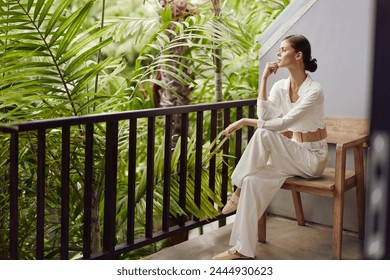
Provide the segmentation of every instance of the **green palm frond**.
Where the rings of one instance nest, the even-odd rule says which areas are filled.
[[[117,69],[122,69],[119,59],[109,57],[99,63],[97,56],[98,52],[107,46],[113,41],[110,35],[112,31],[112,26],[107,26],[101,29],[97,25],[84,30],[84,25],[95,0],[89,0],[74,11],[67,10],[72,0],[56,1],[34,1],[11,0],[0,2],[0,28],[3,32],[0,36],[0,74],[2,78],[0,86],[0,103],[3,110],[2,120],[18,120],[24,115],[33,116],[37,118],[61,116],[78,115],[84,113],[79,107],[86,108],[84,103],[95,104],[108,98],[103,93],[106,88],[100,84],[99,91],[92,98],[90,93],[97,75],[109,74]],[[51,110],[46,109],[46,113],[42,115],[36,113],[36,107],[43,103],[50,104]],[[79,97],[86,94],[86,98]]]

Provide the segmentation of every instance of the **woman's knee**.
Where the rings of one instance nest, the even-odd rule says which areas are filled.
[[[254,176],[249,176],[251,175],[244,177],[242,187],[241,187],[243,191],[244,187],[246,189],[251,189],[256,188],[256,187],[258,183],[259,178],[258,178]]]
[[[272,131],[268,129],[264,129],[260,128],[256,130],[255,136],[261,140],[263,142],[272,142],[275,137],[278,137],[278,132]]]
[[[256,132],[259,136],[260,137],[273,137],[277,132],[267,129],[262,128],[258,128],[256,131]]]

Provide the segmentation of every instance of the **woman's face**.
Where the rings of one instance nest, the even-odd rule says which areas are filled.
[[[291,47],[290,43],[286,40],[285,40],[283,41],[282,41],[278,52],[277,53],[278,58],[277,61],[279,67],[287,67],[295,64],[296,62],[297,64],[297,52]]]

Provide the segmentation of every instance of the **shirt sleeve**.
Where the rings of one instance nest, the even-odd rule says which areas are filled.
[[[277,117],[281,115],[282,111],[281,108],[280,93],[278,90],[278,84],[274,84],[267,99],[267,101],[262,101],[264,100],[257,99],[257,115],[259,120],[269,120]]]

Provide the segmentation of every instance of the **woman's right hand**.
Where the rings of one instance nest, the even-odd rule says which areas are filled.
[[[267,63],[263,73],[263,79],[268,79],[268,77],[272,74],[276,74],[276,71],[277,73],[279,67],[277,62],[275,61],[273,62],[269,62]]]
[[[240,129],[241,129],[244,124],[244,119],[241,119],[231,124],[224,130],[224,134],[226,138],[230,138],[230,135],[236,131]]]

